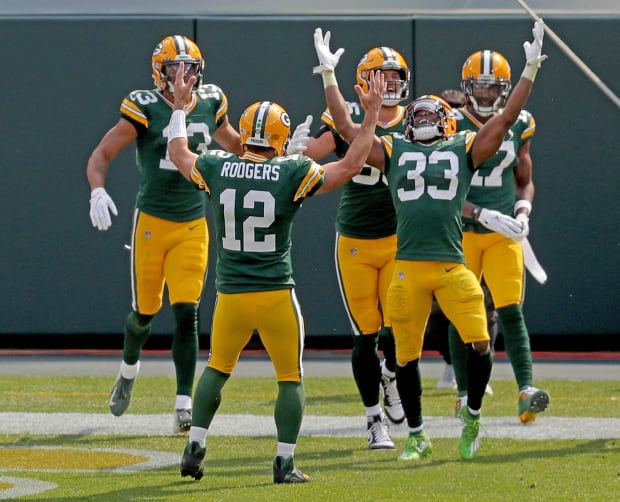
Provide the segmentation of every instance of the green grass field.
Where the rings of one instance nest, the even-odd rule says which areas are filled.
[[[432,438],[434,453],[417,465],[396,461],[405,439],[396,437],[397,451],[369,452],[362,424],[359,437],[308,437],[301,434],[296,452],[296,463],[313,477],[312,483],[296,486],[272,485],[271,462],[275,453],[275,438],[253,436],[250,429],[245,436],[209,436],[204,478],[199,482],[179,477],[178,462],[155,468],[118,472],[117,465],[140,464],[139,451],[154,452],[180,457],[186,440],[183,436],[142,436],[0,434],[0,499],[20,487],[34,487],[42,482],[54,487],[35,495],[24,495],[16,500],[72,501],[77,500],[109,501],[148,500],[175,501],[248,501],[299,500],[316,501],[491,500],[620,500],[620,439],[527,440],[484,438],[478,458],[470,463],[459,460],[456,438]],[[106,377],[8,377],[0,377],[0,412],[85,413],[108,414],[107,397],[113,379]],[[620,419],[620,381],[537,381],[552,394],[552,406],[538,421],[551,417],[574,417],[588,427],[590,417]],[[306,378],[307,416],[361,416],[361,405],[352,379],[344,377]],[[228,381],[219,414],[272,415],[277,383],[271,378],[235,378]],[[127,416],[169,413],[175,380],[167,377],[139,377]],[[517,425],[514,382],[496,379],[493,383],[495,395],[485,399],[484,417],[512,417]],[[434,389],[435,380],[424,380],[424,416],[445,416],[453,412],[453,392]]]

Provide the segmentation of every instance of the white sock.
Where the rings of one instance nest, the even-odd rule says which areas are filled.
[[[200,445],[201,449],[206,447],[206,443],[207,429],[205,428],[195,426],[191,426],[190,429],[188,439],[189,442],[196,442]]]
[[[278,442],[277,445],[277,451],[276,455],[279,456],[286,458],[294,456],[293,455],[295,450],[296,444],[292,444],[288,443]]]
[[[474,410],[470,407],[468,405],[468,410],[471,416],[473,417],[477,417],[479,416],[481,411],[480,409],[476,410]]]
[[[412,435],[416,435],[420,433],[424,430],[423,427],[423,425],[421,425],[421,426],[413,428],[409,428],[409,434]]]
[[[184,395],[177,395],[176,397],[175,410],[182,409],[191,409],[192,407],[192,399],[190,396]]]
[[[380,403],[376,405],[371,407],[367,407],[366,409],[366,413],[367,417],[373,417],[381,414],[381,408]]]
[[[120,373],[123,378],[130,379],[134,379],[138,375],[140,367],[140,362],[139,360],[133,365],[129,365],[122,360],[120,368]]]

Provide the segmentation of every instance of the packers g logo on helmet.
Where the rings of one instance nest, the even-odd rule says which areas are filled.
[[[463,65],[461,87],[476,113],[482,116],[490,116],[505,104],[511,89],[511,72],[509,64],[506,58],[498,52],[489,50],[476,51],[469,56]],[[478,101],[490,102],[490,104],[483,106]]]
[[[407,113],[405,121],[405,132],[407,137],[412,141],[419,141],[430,140],[436,138],[446,138],[456,133],[457,129],[456,121],[451,106],[442,98],[435,95],[424,95],[417,98],[407,106]],[[428,119],[416,123],[415,114],[420,110],[427,110],[437,115],[436,121],[432,121]]]
[[[397,50],[387,47],[375,47],[366,53],[361,59],[357,66],[356,77],[357,85],[358,83],[367,94],[369,87],[370,72],[376,70],[396,70],[400,76],[400,81],[390,84],[388,80],[388,89],[384,96],[383,105],[388,106],[395,106],[400,102],[409,96],[409,91],[410,71],[404,58]]]
[[[161,91],[167,91],[174,92],[173,83],[174,77],[168,77],[165,71],[165,67],[169,65],[177,64],[182,61],[185,62],[186,72],[190,70],[190,65],[195,65],[194,75],[198,78],[193,88],[196,89],[201,85],[203,76],[204,62],[199,48],[194,42],[185,36],[177,35],[165,37],[155,48],[152,55],[152,74],[155,85]]]
[[[251,145],[270,148],[274,149],[279,157],[284,155],[290,134],[290,119],[286,111],[277,103],[266,101],[253,103],[242,113],[239,123],[239,131],[242,145]]]

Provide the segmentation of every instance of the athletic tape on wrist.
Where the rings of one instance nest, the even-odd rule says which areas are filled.
[[[328,71],[323,71],[321,74],[323,82],[324,88],[326,88],[330,86],[338,86],[338,84],[335,76],[335,72],[332,70],[326,70]]]
[[[521,75],[522,78],[530,79],[533,83],[534,81],[538,71],[538,65],[536,64],[526,64],[523,71]]]
[[[526,208],[528,211],[528,216],[531,214],[532,210],[532,205],[530,201],[523,199],[519,200],[517,200],[514,206],[514,213],[512,214],[516,214],[518,210],[522,208]]]
[[[176,138],[183,138],[187,139],[186,120],[186,113],[182,110],[175,110],[172,114],[170,119],[169,128],[168,143]]]

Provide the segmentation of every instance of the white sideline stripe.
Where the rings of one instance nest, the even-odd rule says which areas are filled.
[[[63,413],[37,413],[3,412],[0,416],[0,433],[10,434],[65,435],[132,435],[165,436],[172,435],[172,414],[148,415],[127,414],[117,418],[109,414]],[[620,419],[610,418],[574,418],[546,416],[542,414],[535,422],[527,425],[520,424],[517,417],[482,417],[483,437],[544,440],[559,439],[620,439]],[[215,416],[209,430],[209,435],[222,436],[275,436],[275,424],[272,416],[235,414],[223,414]],[[314,416],[305,415],[299,435],[309,437],[329,436],[342,437],[366,437],[366,417]],[[452,417],[442,417],[426,416],[423,425],[431,438],[455,438],[460,437],[462,427],[459,419]],[[404,424],[390,426],[391,436],[401,438],[407,437],[408,427]]]

